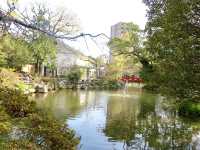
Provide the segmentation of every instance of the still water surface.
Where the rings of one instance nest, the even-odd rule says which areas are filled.
[[[81,136],[81,142],[78,149],[85,150],[143,150],[147,149],[148,150],[174,149],[187,150],[193,149],[200,150],[200,121],[194,121],[181,119],[176,113],[174,105],[170,104],[170,102],[158,95],[146,93],[140,89],[133,89],[126,91],[76,91],[64,90],[53,93],[49,93],[44,95],[37,95],[35,96],[38,106],[46,110],[54,115],[59,119],[65,121],[70,127],[76,131],[77,136]]]

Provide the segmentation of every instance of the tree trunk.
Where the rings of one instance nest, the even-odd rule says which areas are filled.
[[[47,74],[47,68],[48,67],[44,66],[44,75],[46,78]]]
[[[35,73],[38,74],[39,74],[39,60],[37,58],[35,65]]]

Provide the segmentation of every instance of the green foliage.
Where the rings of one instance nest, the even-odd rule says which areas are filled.
[[[60,149],[75,150],[78,143],[79,143],[79,139],[75,137],[75,133],[65,125],[58,121],[52,116],[48,116],[45,112],[36,108],[35,102],[29,101],[27,96],[25,96],[18,91],[14,90],[11,90],[7,88],[0,88],[0,116],[1,114],[0,123],[0,134],[7,138],[0,137],[0,146],[6,149],[42,149],[46,150],[53,149]],[[12,131],[13,125],[19,134],[16,139],[8,136]]]
[[[13,140],[6,143],[4,143],[2,147],[6,150],[11,150],[9,149],[16,150],[20,150],[18,149],[23,150],[28,150],[26,149],[33,150],[41,150],[41,148],[39,148],[35,143],[29,142],[31,141],[24,139],[26,140],[21,140],[22,139],[18,140]]]
[[[113,38],[108,44],[112,51],[112,57],[113,55],[112,61],[109,67],[109,71],[107,72],[112,72],[108,75],[111,76],[112,76],[119,73],[118,78],[123,75],[123,74],[128,72],[133,73],[133,72],[136,73],[138,72],[140,67],[137,66],[142,65],[140,64],[144,65],[143,60],[146,60],[147,62],[147,58],[150,57],[148,52],[145,49],[143,45],[144,40],[142,36],[142,31],[140,30],[138,25],[131,23],[125,23],[123,24],[122,24],[124,32],[119,38]]]
[[[153,69],[152,66],[143,66],[143,67],[140,72],[140,74],[139,72],[141,78],[145,81],[145,84],[143,88],[150,91],[154,92],[158,92],[159,87],[160,86],[155,83],[155,81],[156,79],[157,81],[159,76],[157,74],[156,76],[155,66]]]
[[[180,115],[188,117],[189,116],[194,118],[196,117],[200,117],[200,103],[196,102],[189,101],[186,101],[182,102],[179,106],[179,110],[178,110]]]
[[[4,106],[6,111],[10,116],[15,117],[25,117],[29,114],[35,112],[35,102],[29,101],[28,101],[27,97],[20,92],[15,90],[10,90],[5,88],[1,88],[0,97],[0,101],[2,101],[2,105]],[[8,99],[4,100],[6,96],[6,98]]]
[[[80,69],[76,66],[75,66],[70,69],[70,70],[66,75],[67,80],[72,84],[77,84],[81,77],[81,73],[82,74]]]
[[[6,55],[0,48],[0,66],[5,66],[6,62]]]
[[[137,63],[138,60],[139,61],[140,61],[145,58],[149,57],[149,53],[144,49],[143,45],[144,39],[142,35],[143,32],[140,30],[138,25],[131,23],[127,23],[123,24],[124,33],[118,38],[113,38],[108,44],[112,51],[113,56],[115,56],[124,55],[127,59],[127,56],[131,56],[133,60],[133,57]]]
[[[9,115],[5,112],[5,110],[1,105],[0,108],[0,117],[1,115],[0,120],[0,138],[1,140],[1,135],[3,135],[8,134],[11,130],[11,124]]]
[[[1,37],[0,42],[0,66],[6,67],[15,68],[19,69],[24,65],[32,63],[38,63],[39,65],[43,64],[48,67],[52,69],[55,68],[56,52],[56,46],[55,41],[51,38],[44,35],[40,35],[36,40],[32,41],[29,43],[24,40],[25,39],[19,38],[15,38],[11,35],[7,34],[7,35]]]
[[[18,75],[15,71],[14,73],[14,69],[10,69],[0,68],[0,87],[3,86],[3,87],[7,87],[11,89],[16,89],[16,85],[21,84],[23,84],[23,82],[18,79],[19,73]]]
[[[22,92],[27,92],[25,91],[31,88],[33,88],[33,85],[28,85],[22,82],[21,82],[17,84],[16,85],[16,89]]]
[[[56,46],[55,41],[51,38],[44,35],[40,35],[37,39],[32,42],[31,45],[33,51],[33,55],[35,63],[39,63],[40,64],[45,63],[43,64],[49,67],[49,68],[53,68],[55,67],[56,51]]]
[[[126,141],[127,145],[134,137],[136,129],[134,129],[135,125],[131,126],[131,122],[132,123],[134,122],[130,119],[122,119],[121,116],[119,117],[115,117],[115,120],[109,121],[106,125],[106,129],[105,127],[104,132],[109,138],[110,136],[110,140],[125,141]]]
[[[140,54],[138,53],[141,53],[142,39],[140,30],[138,26],[138,25],[131,23],[125,23],[127,24],[123,24],[123,28],[125,32],[124,33],[120,38],[116,38],[112,39],[109,43],[110,48],[111,48],[114,55],[123,55],[121,54],[128,55],[132,55],[132,56],[136,55],[136,56]]]
[[[28,90],[33,89],[33,85],[26,84],[18,78],[20,77],[18,76],[22,75],[16,72],[15,71],[14,69],[10,69],[0,68],[0,85],[4,87],[6,87],[10,89],[16,89],[24,93],[26,93]]]
[[[105,89],[113,89],[114,90],[119,89],[123,87],[123,84],[116,80],[105,80],[103,83],[103,87],[105,87]]]
[[[63,125],[58,121],[51,117],[47,116],[47,114],[43,115],[33,114],[27,118],[27,126],[29,126],[28,131],[25,131],[29,133],[27,138],[34,141],[37,141],[38,145],[42,148],[47,149],[56,149],[54,150],[61,149],[75,149],[76,145],[80,142],[79,141],[76,137],[75,139],[75,135],[73,131],[68,129],[69,128],[65,125]]]
[[[123,83],[120,82],[116,80],[110,79],[101,79],[93,81],[92,80],[90,87],[90,88],[94,89],[92,88],[101,89],[107,90],[105,89],[110,90],[114,90],[121,89],[123,87]]]
[[[2,37],[1,36],[0,43],[0,65],[2,66],[14,68],[21,68],[23,65],[28,64],[32,62],[32,54],[30,49],[30,45],[24,40],[20,38],[15,38],[11,35],[8,34]]]
[[[148,15],[148,21],[146,30],[148,35],[148,38],[146,44],[146,50],[150,53],[152,57],[152,61],[153,71],[146,75],[147,77],[148,75],[152,85],[157,85],[162,93],[168,95],[172,95],[180,99],[184,99],[188,100],[199,101],[200,99],[200,77],[199,73],[200,69],[200,42],[199,38],[200,32],[200,25],[198,20],[199,16],[199,11],[200,5],[199,1],[195,0],[186,1],[182,0],[178,1],[170,0],[143,0],[149,8]]]

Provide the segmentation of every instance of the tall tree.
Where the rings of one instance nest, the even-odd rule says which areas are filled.
[[[146,30],[148,35],[147,39],[146,48],[149,53],[152,54],[153,58],[154,73],[151,74],[150,77],[154,76],[157,79],[152,82],[159,87],[159,89],[166,94],[173,95],[181,99],[187,99],[200,101],[200,47],[200,1],[198,0],[144,0],[144,2],[148,7],[148,19],[147,26]]]
[[[43,65],[50,68],[51,69],[55,69],[56,50],[56,45],[55,40],[49,37],[44,35],[40,35],[37,39],[31,42],[31,46],[33,54],[34,62],[35,62],[36,68],[35,68],[37,73],[41,74],[41,70],[43,66],[41,65]]]
[[[21,38],[15,38],[11,35],[9,34],[0,39],[0,66],[6,66],[8,67],[20,69],[23,65],[30,63],[34,62],[33,61],[32,53],[30,48],[30,44],[23,39]]]
[[[109,45],[112,51],[112,55],[114,56],[123,55],[127,57],[129,56],[134,57],[139,60],[142,64],[148,63],[148,61],[146,57],[145,56],[146,54],[143,47],[143,40],[144,42],[142,35],[142,31],[140,30],[138,25],[131,23],[125,23],[123,27],[124,31],[125,31],[120,38],[115,38],[110,40]]]
[[[137,66],[133,64],[135,64],[139,62],[141,63],[143,67],[148,67],[150,64],[149,55],[145,49],[143,45],[144,39],[143,35],[143,31],[139,29],[139,26],[133,23],[125,23],[123,26],[124,33],[119,38],[115,38],[111,39],[109,43],[109,47],[111,48],[113,58],[111,59],[115,59],[114,64],[110,65],[110,70],[115,74],[118,72],[121,73],[125,70],[126,72],[128,68],[132,68]],[[118,75],[121,76],[121,75],[122,74]]]

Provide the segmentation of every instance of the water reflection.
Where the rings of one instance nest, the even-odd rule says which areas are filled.
[[[109,92],[103,91],[68,91],[64,90],[55,93],[51,93],[45,96],[41,95],[37,95],[35,98],[39,106],[46,109],[49,113],[53,113],[58,119],[66,120],[70,127],[74,129],[78,135],[82,137],[80,148],[86,150],[101,150],[146,149],[150,150],[153,149],[200,149],[200,122],[193,122],[190,120],[184,120],[178,117],[175,109],[170,109],[173,107],[168,107],[168,102],[158,95],[150,94],[138,90]]]

